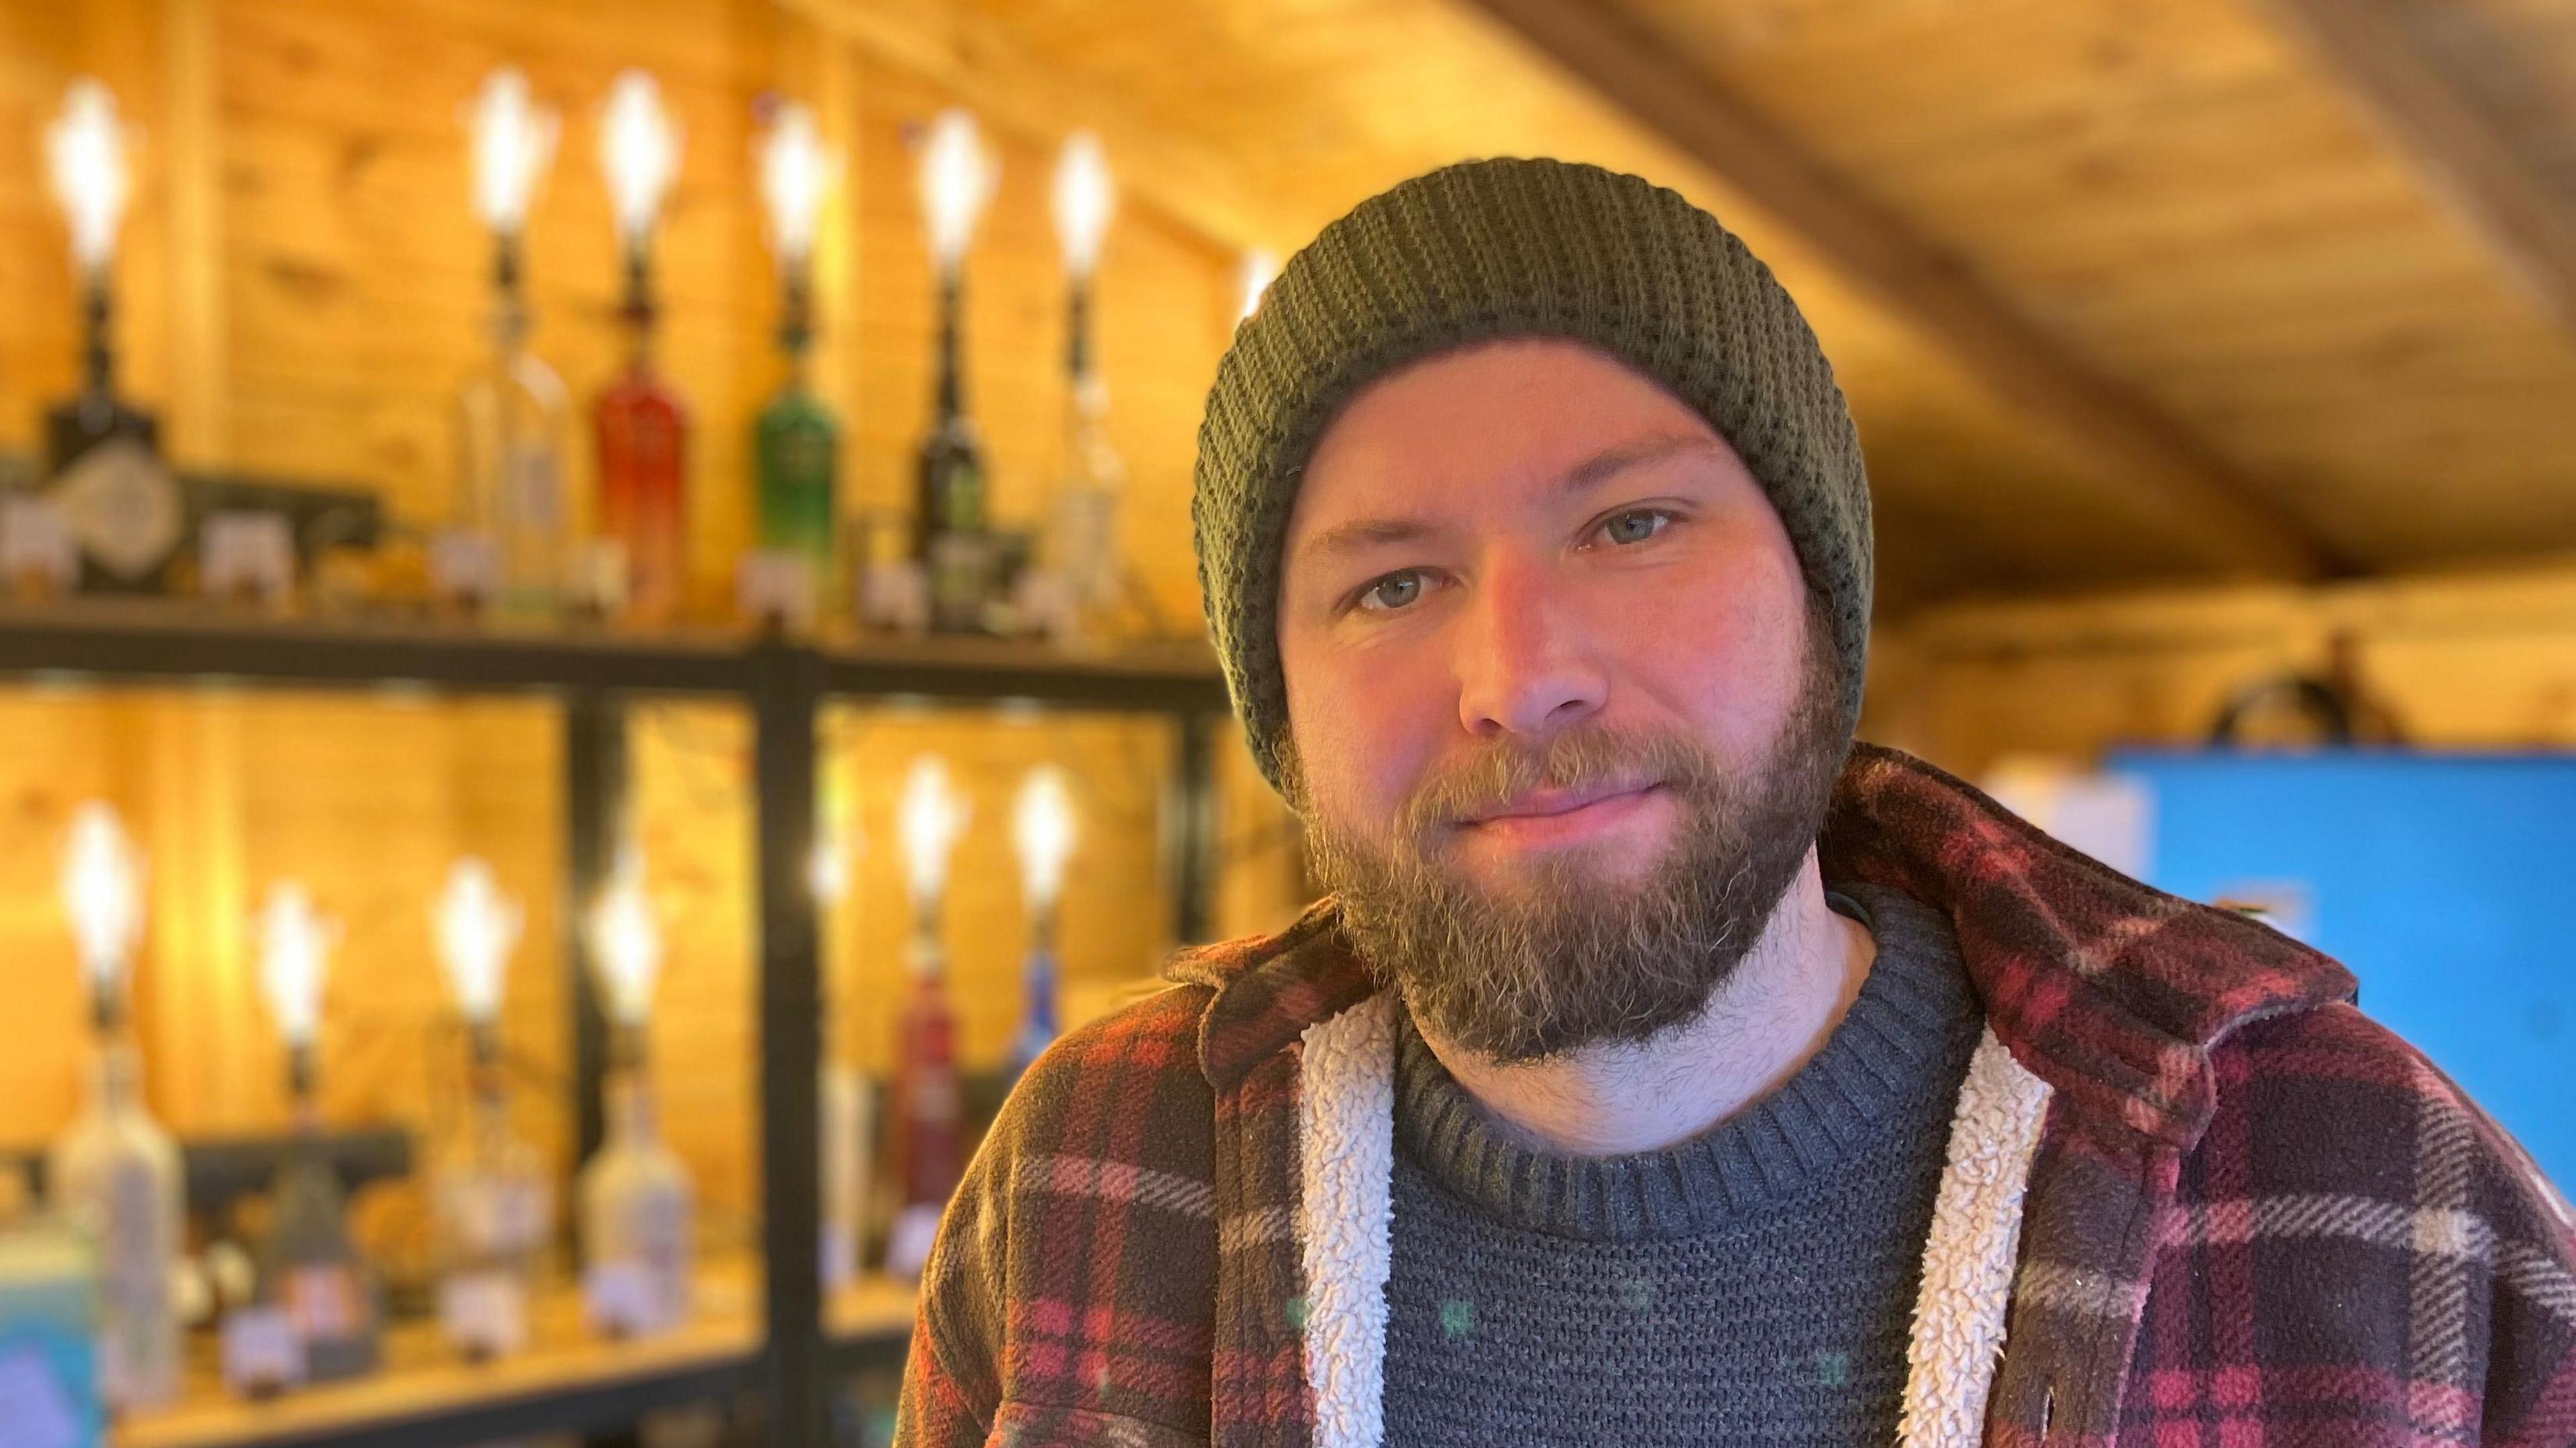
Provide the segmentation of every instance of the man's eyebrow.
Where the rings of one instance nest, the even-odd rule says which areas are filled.
[[[1682,453],[1697,451],[1720,456],[1723,446],[1706,434],[1663,434],[1609,448],[1569,469],[1558,485],[1561,494],[1578,495],[1629,469]],[[1333,526],[1309,538],[1299,550],[1300,556],[1326,556],[1419,539],[1435,530],[1420,518],[1379,517],[1359,519]]]

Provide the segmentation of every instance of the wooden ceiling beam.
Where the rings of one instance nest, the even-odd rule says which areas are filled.
[[[2428,53],[2392,0],[2262,0],[2262,6],[2362,111],[2410,160],[2432,190],[2566,330],[2576,334],[2576,208],[2557,192],[2504,128],[2477,104],[2471,90]]]
[[[2346,571],[2321,540],[2255,483],[2174,419],[2046,334],[1954,257],[1814,161],[1763,117],[1603,0],[1461,0],[1499,22],[1577,80],[1667,139],[1752,204],[1768,211],[1831,264],[1959,358],[2006,399],[2054,422],[2077,439],[2122,462],[2149,490],[2133,500],[2142,512],[2178,517],[2219,567],[2246,576],[2305,581]]]
[[[1221,155],[1131,118],[1108,97],[1069,86],[1057,72],[1025,56],[1003,28],[964,0],[920,0],[892,5],[883,0],[780,0],[783,8],[874,58],[941,88],[997,125],[1024,135],[1059,136],[1079,125],[1094,129],[1117,168],[1125,190],[1213,242],[1236,251],[1262,247],[1282,257],[1310,235],[1313,229],[1279,213],[1241,180]]]

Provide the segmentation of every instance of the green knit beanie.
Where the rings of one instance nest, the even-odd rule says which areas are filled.
[[[1202,598],[1230,691],[1259,766],[1277,788],[1288,713],[1276,635],[1281,555],[1297,487],[1311,449],[1343,404],[1370,379],[1408,362],[1473,341],[1511,335],[1554,335],[1591,344],[1638,368],[1699,410],[1738,453],[1779,514],[1810,589],[1821,595],[1842,666],[1846,734],[1859,718],[1871,604],[1872,544],[1868,487],[1856,431],[1828,363],[1794,301],[1737,237],[1673,190],[1595,165],[1500,157],[1453,164],[1397,184],[1334,221],[1289,260],[1221,360],[1199,435],[1192,509]]]

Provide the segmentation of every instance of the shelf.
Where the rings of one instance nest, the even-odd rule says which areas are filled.
[[[597,628],[514,628],[450,622],[276,618],[201,602],[160,599],[85,598],[45,604],[0,604],[0,674],[53,678],[182,679],[309,687],[424,686],[471,691],[570,688],[639,693],[740,693],[754,688],[755,639],[745,630],[698,630],[642,635]],[[1067,706],[1162,712],[1225,711],[1229,704],[1215,658],[1203,640],[1184,640],[1072,649],[1040,642],[972,637],[872,637],[806,647],[820,665],[820,689],[831,695],[986,701],[1020,699]]]
[[[757,1383],[761,1344],[756,1276],[746,1263],[702,1277],[694,1319],[673,1332],[614,1344],[587,1336],[581,1326],[578,1294],[568,1285],[542,1294],[532,1311],[532,1347],[522,1355],[486,1364],[460,1362],[426,1321],[398,1324],[387,1332],[384,1371],[362,1379],[316,1387],[257,1402],[231,1397],[207,1370],[180,1404],[121,1422],[107,1438],[108,1448],[421,1448],[546,1432],[603,1430],[623,1426],[651,1408],[727,1397]],[[827,1335],[840,1362],[898,1361],[913,1322],[913,1286],[873,1277],[836,1294],[827,1307]]]
[[[470,690],[582,687],[641,692],[719,692],[745,687],[744,644],[734,636],[646,638],[599,630],[515,631],[459,623],[277,619],[200,602],[99,598],[46,604],[0,606],[0,673],[235,681],[274,685],[362,686],[415,684]]]

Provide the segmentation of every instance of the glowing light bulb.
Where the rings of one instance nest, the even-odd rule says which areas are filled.
[[[121,983],[141,931],[143,862],[110,805],[90,801],[75,811],[67,838],[60,879],[60,896],[79,950],[81,969],[95,991],[109,991]]]
[[[640,246],[648,237],[678,169],[682,138],[676,121],[665,108],[655,79],[643,70],[627,70],[616,77],[602,115],[600,137],[601,155],[621,236],[631,246]]]
[[[440,956],[452,994],[469,1021],[479,1025],[492,1021],[500,1007],[508,960],[523,932],[524,912],[517,902],[502,894],[488,865],[480,859],[466,858],[453,865],[433,915]]]
[[[1059,898],[1075,833],[1071,798],[1064,771],[1050,764],[1030,771],[1017,797],[1013,836],[1021,864],[1026,898],[1037,908],[1051,908]]]
[[[533,193],[555,155],[560,123],[554,110],[536,105],[524,75],[506,66],[487,75],[470,110],[477,215],[496,232],[514,236],[522,229]]]
[[[1053,215],[1069,273],[1088,278],[1097,268],[1102,242],[1115,208],[1115,190],[1099,140],[1090,132],[1077,132],[1065,141],[1053,178]]]
[[[628,852],[592,911],[590,922],[593,954],[606,991],[609,1014],[618,1025],[639,1028],[648,1022],[663,951],[661,935],[643,879],[641,852]]]
[[[1242,264],[1242,302],[1239,319],[1248,319],[1256,312],[1266,291],[1278,273],[1278,264],[1274,255],[1266,249],[1254,248],[1245,253]]]
[[[282,881],[272,886],[260,919],[263,990],[281,1033],[291,1046],[310,1047],[318,1032],[321,991],[327,973],[328,955],[341,938],[339,925],[319,915],[307,890],[295,881]]]
[[[128,130],[119,120],[114,96],[101,82],[84,77],[70,85],[62,111],[46,130],[45,147],[53,192],[69,218],[74,260],[84,273],[104,272],[113,254],[117,231],[130,196],[130,178],[125,155]]]
[[[971,113],[953,107],[941,112],[934,122],[920,161],[919,183],[934,256],[943,272],[959,265],[998,183],[998,165],[984,147]]]
[[[757,148],[762,190],[771,229],[771,241],[782,268],[796,268],[809,259],[821,207],[841,168],[840,152],[824,144],[810,107],[791,102],[778,107],[776,117]]]
[[[936,756],[921,756],[911,764],[900,806],[900,822],[909,889],[916,903],[937,898],[946,878],[949,854],[966,823],[969,814],[965,801],[954,793],[944,761]]]

